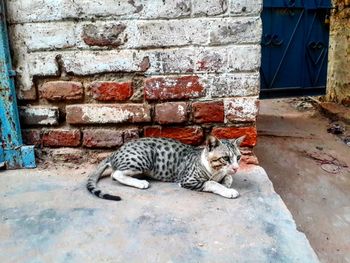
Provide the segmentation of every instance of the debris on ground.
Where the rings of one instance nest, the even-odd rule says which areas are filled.
[[[345,131],[345,126],[343,124],[339,123],[333,123],[330,125],[331,126],[327,128],[327,132],[329,133],[336,134],[343,134]]]
[[[317,100],[310,97],[299,97],[291,99],[290,98],[289,102],[293,107],[299,111],[304,112],[302,111],[307,111],[311,110],[315,108],[315,104],[317,103]]]
[[[347,137],[343,138],[344,143],[348,146],[350,146],[350,136],[345,136]]]
[[[334,121],[340,121],[350,124],[350,108],[336,103],[330,102],[323,102],[319,104],[320,106],[321,112],[329,118]]]
[[[342,168],[348,168],[348,165],[345,163],[340,161],[336,158],[330,154],[322,152],[320,150],[317,152],[311,152],[304,151],[304,153],[307,157],[312,159],[316,161],[320,165],[321,169],[329,173],[336,174],[340,172]]]
[[[344,124],[346,123],[338,122],[333,122],[335,123],[331,123],[329,127],[327,128],[327,132],[330,133],[334,134],[342,141],[348,146],[350,146],[350,142],[349,125]]]
[[[302,111],[308,110],[313,108],[313,104],[310,102],[305,101],[302,101],[298,102],[296,106],[297,110]]]

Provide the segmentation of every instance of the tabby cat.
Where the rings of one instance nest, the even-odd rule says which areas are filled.
[[[122,184],[142,189],[149,188],[149,182],[145,180],[141,180],[133,177],[140,175],[144,175],[157,180],[168,182],[177,182],[182,187],[194,190],[210,192],[220,195],[227,198],[237,198],[240,194],[234,189],[230,188],[232,183],[232,175],[236,173],[241,156],[239,147],[245,136],[230,140],[220,140],[213,136],[209,136],[206,141],[206,147],[195,147],[181,143],[173,139],[159,138],[143,138],[126,143],[109,157],[102,161],[94,172],[89,176],[87,184],[87,189],[93,194],[100,198],[118,201],[122,199],[120,197],[104,193],[96,186],[104,171],[109,167],[113,168],[112,179],[117,181]]]

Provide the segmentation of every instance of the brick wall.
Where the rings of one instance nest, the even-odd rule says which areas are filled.
[[[255,119],[257,112],[257,98],[259,91],[260,43],[262,27],[260,17],[262,1],[230,0],[98,0],[94,1],[74,0],[12,0],[7,2],[8,20],[10,25],[11,45],[13,52],[13,63],[17,73],[16,80],[25,143],[46,147],[75,147],[81,149],[104,149],[117,147],[129,140],[142,136],[159,136],[175,138],[196,145],[201,144],[208,133],[223,138],[233,138],[247,133],[244,146],[253,147],[256,143]]]

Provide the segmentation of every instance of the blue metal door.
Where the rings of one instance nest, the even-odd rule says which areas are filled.
[[[12,69],[10,55],[5,15],[4,0],[0,0],[0,13],[1,17],[0,22],[0,137],[0,165],[10,169],[21,168],[30,168],[35,167],[34,148],[33,146],[23,146],[19,120],[13,76],[16,74]]]
[[[329,10],[331,6],[331,0],[264,0],[264,5],[262,14],[263,30],[262,43],[261,90],[261,98],[284,97],[293,96],[316,95],[325,94],[327,75],[327,65],[329,34]]]

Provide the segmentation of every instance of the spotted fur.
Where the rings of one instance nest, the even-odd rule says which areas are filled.
[[[132,141],[125,144],[118,150],[99,164],[96,170],[90,174],[87,184],[87,189],[93,194],[100,198],[117,201],[121,200],[121,197],[104,193],[97,187],[98,180],[102,177],[105,170],[109,167],[113,169],[112,178],[120,183],[142,189],[149,187],[149,183],[145,180],[136,179],[135,176],[140,175],[144,175],[154,179],[166,182],[177,182],[182,187],[194,190],[212,192],[228,198],[235,198],[239,195],[237,191],[231,188],[232,180],[232,175],[237,171],[239,160],[241,155],[239,147],[244,138],[244,136],[234,140],[219,140],[215,137],[209,136],[205,147],[195,147],[184,144],[172,139],[160,138],[144,138]]]

